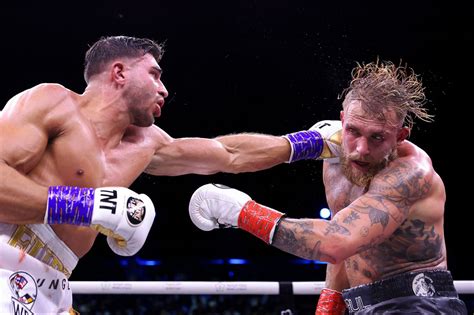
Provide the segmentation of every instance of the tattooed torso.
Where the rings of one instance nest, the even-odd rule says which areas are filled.
[[[421,153],[415,153],[422,155],[418,158],[427,160],[421,162],[428,165],[432,174],[428,177],[426,171],[420,171],[420,176],[411,176],[408,181],[404,176],[413,169],[411,163],[391,163],[384,172],[383,177],[378,179],[379,187],[370,187],[369,192],[351,183],[344,177],[338,164],[326,164],[324,170],[324,178],[327,201],[333,215],[343,208],[351,208],[352,202],[365,193],[370,194],[371,190],[378,191],[392,189],[397,193],[391,193],[391,208],[387,210],[382,199],[374,203],[368,203],[361,207],[355,207],[345,216],[332,224],[331,228],[326,230],[325,234],[335,234],[350,231],[358,231],[360,239],[372,228],[386,229],[390,220],[397,222],[395,231],[377,239],[372,239],[366,244],[358,249],[357,253],[344,261],[347,277],[351,287],[371,282],[397,274],[402,272],[436,268],[446,268],[446,254],[443,227],[444,200],[445,196],[444,186],[440,178],[432,169],[429,158]],[[374,193],[374,199],[380,195]],[[364,221],[364,217],[371,218]],[[394,211],[393,204],[397,206]]]

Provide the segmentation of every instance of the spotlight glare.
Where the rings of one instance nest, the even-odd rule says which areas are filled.
[[[329,209],[327,208],[323,208],[320,210],[320,214],[319,214],[321,218],[326,219],[330,218],[331,214]]]

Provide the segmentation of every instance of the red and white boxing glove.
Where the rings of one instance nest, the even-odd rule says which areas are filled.
[[[127,188],[119,187],[88,188],[65,186],[50,186],[48,194],[47,210],[45,216],[45,224],[68,224],[88,226],[107,236],[107,241],[111,249],[118,255],[127,256],[133,255],[141,249],[151,228],[155,215],[155,208],[150,198],[144,194],[138,194]]]
[[[238,190],[223,185],[215,184],[206,184],[195,191],[192,196],[189,205],[189,212],[192,222],[200,229],[206,231],[223,227],[238,227],[253,234],[271,245],[274,232],[284,214],[275,210],[259,204],[254,201],[246,194]]]
[[[283,137],[289,141],[291,148],[289,163],[301,160],[310,159],[326,160],[332,163],[338,162],[341,154],[342,130],[342,123],[338,120],[324,120],[315,124],[308,130],[300,131],[288,134]]]
[[[314,315],[343,315],[345,311],[346,307],[344,300],[343,301],[342,293],[338,291],[326,288],[321,290],[321,291],[316,310]]]

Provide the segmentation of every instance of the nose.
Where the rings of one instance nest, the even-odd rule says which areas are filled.
[[[356,149],[359,155],[364,156],[364,155],[368,155],[370,152],[367,139],[363,137],[359,137],[359,140],[358,138]]]
[[[165,86],[161,80],[160,80],[159,84],[158,93],[164,98],[168,97],[169,94]]]

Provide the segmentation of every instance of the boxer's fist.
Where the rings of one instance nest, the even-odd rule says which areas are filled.
[[[118,196],[123,195],[122,200],[125,204],[118,204],[117,211],[113,218],[108,214],[103,216],[103,210],[100,216],[98,211],[94,211],[92,218],[91,226],[100,232],[107,235],[107,241],[110,247],[116,254],[124,256],[130,256],[135,254],[141,249],[145,242],[154,220],[155,216],[155,208],[150,198],[144,194],[137,194],[128,189],[117,187]],[[116,222],[112,223],[113,219]],[[103,228],[107,229],[104,232]]]
[[[254,201],[246,194],[240,191],[222,185],[212,184],[207,184],[197,189],[192,196],[189,205],[189,213],[192,221],[199,229],[207,231],[221,227],[238,227],[251,233],[268,243],[271,244],[275,229],[284,214],[275,210],[259,204]]]
[[[335,162],[339,161],[339,156],[341,156],[342,130],[342,125],[341,121],[337,120],[324,120],[317,123],[310,128],[310,130],[314,130],[318,132],[322,137],[324,141],[324,146],[322,151],[318,159],[322,159],[329,160],[329,162]]]
[[[223,185],[215,184],[207,184],[197,189],[192,196],[189,205],[189,214],[193,223],[202,230],[207,231],[221,227],[238,227],[238,218],[243,206],[252,199],[246,194],[242,192]]]
[[[108,236],[108,244],[115,253],[126,256],[133,255],[141,249],[151,228],[155,215],[155,210],[151,199],[143,194],[138,194],[129,189],[122,187],[83,188],[64,186],[51,186],[49,190],[47,209],[44,223],[53,224],[69,224],[89,226]]]

